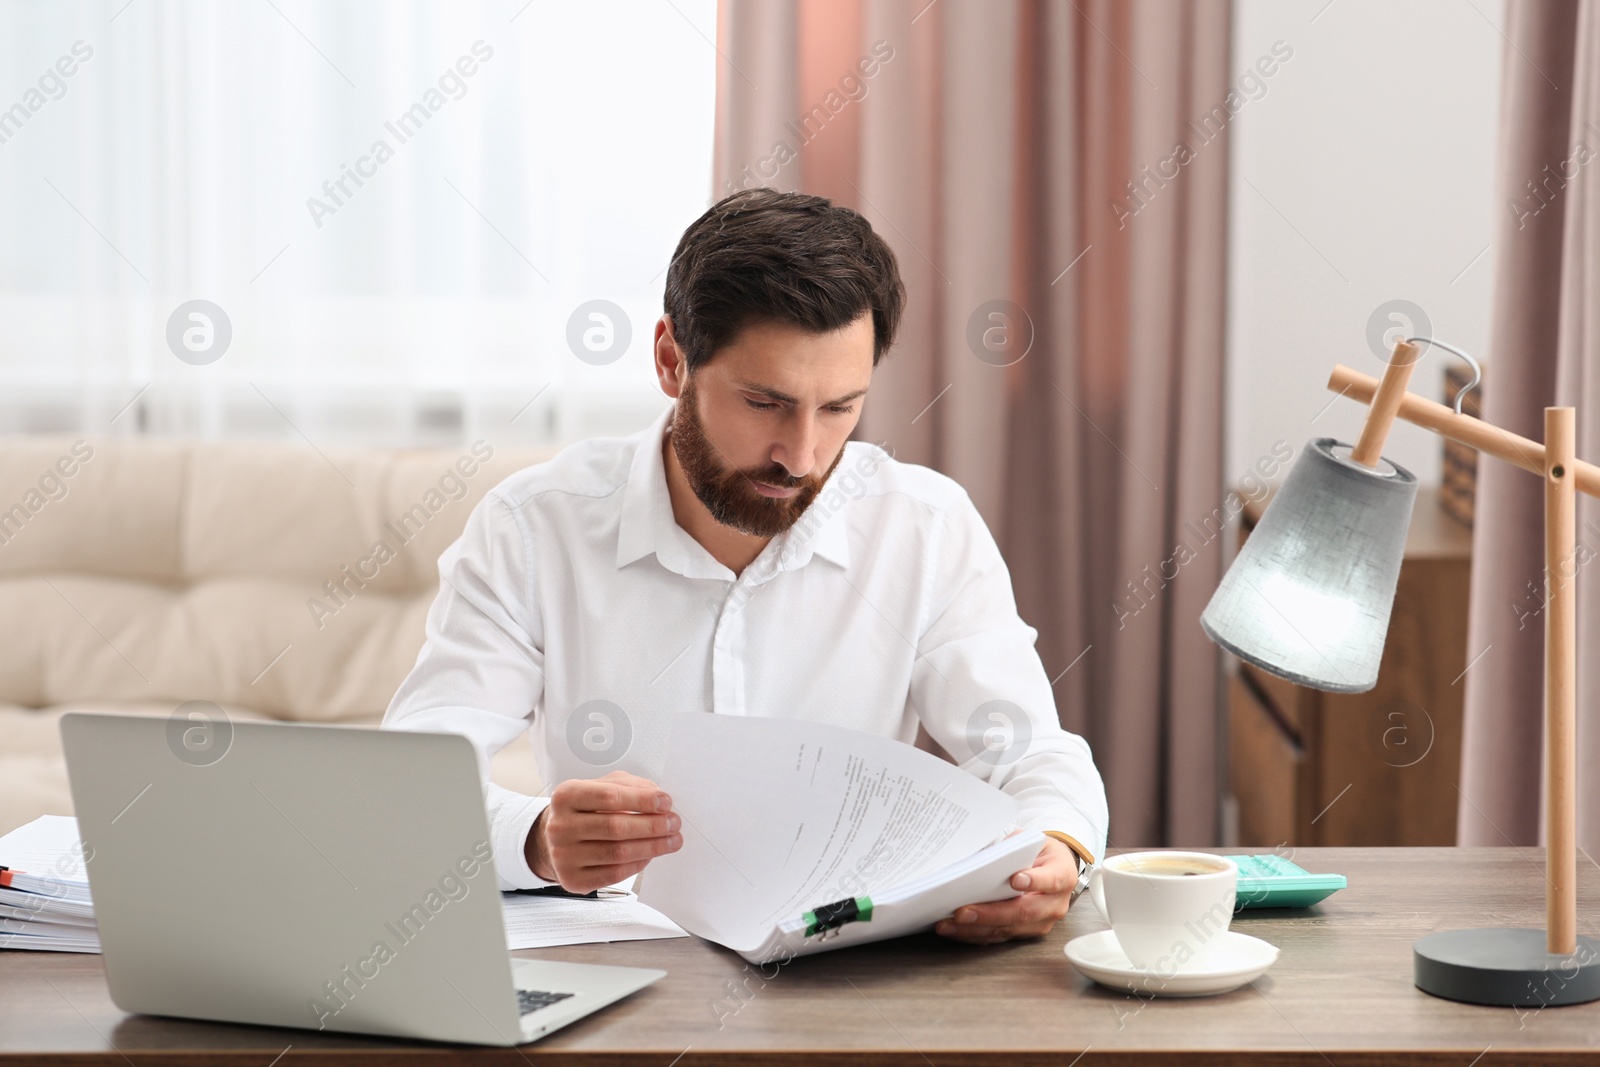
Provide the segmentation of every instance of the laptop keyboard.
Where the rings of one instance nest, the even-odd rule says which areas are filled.
[[[553,992],[534,990],[516,989],[519,1009],[519,1015],[526,1015],[564,999],[571,997],[574,993],[562,992]]]

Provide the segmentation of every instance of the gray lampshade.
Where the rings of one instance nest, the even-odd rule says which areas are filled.
[[[1202,629],[1220,646],[1258,667],[1302,685],[1335,692],[1363,692],[1376,684],[1417,484],[1411,472],[1384,459],[1371,469],[1349,459],[1351,447],[1327,437],[1309,442],[1221,582],[1201,616]]]

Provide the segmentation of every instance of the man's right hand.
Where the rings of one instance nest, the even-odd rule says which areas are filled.
[[[555,787],[549,804],[536,820],[524,845],[528,866],[538,878],[558,883],[569,892],[584,893],[617,882],[643,870],[652,858],[681,848],[680,818],[671,811],[671,798],[650,780],[616,770],[598,779],[568,779]]]

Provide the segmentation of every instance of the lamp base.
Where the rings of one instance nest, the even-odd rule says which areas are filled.
[[[1437,932],[1414,943],[1414,984],[1425,992],[1446,999],[1483,1005],[1540,1007],[1568,1005],[1600,1000],[1600,940],[1579,936],[1575,953],[1564,956],[1547,953],[1546,932],[1542,929],[1510,928],[1483,928]]]

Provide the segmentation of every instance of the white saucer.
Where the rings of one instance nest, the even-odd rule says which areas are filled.
[[[1135,967],[1121,948],[1112,929],[1074,938],[1065,947],[1065,955],[1081,973],[1102,985],[1141,996],[1190,997],[1218,994],[1236,989],[1264,973],[1278,958],[1279,948],[1257,938],[1230,930],[1223,935],[1224,940],[1217,944],[1202,968],[1182,969],[1170,977]]]

